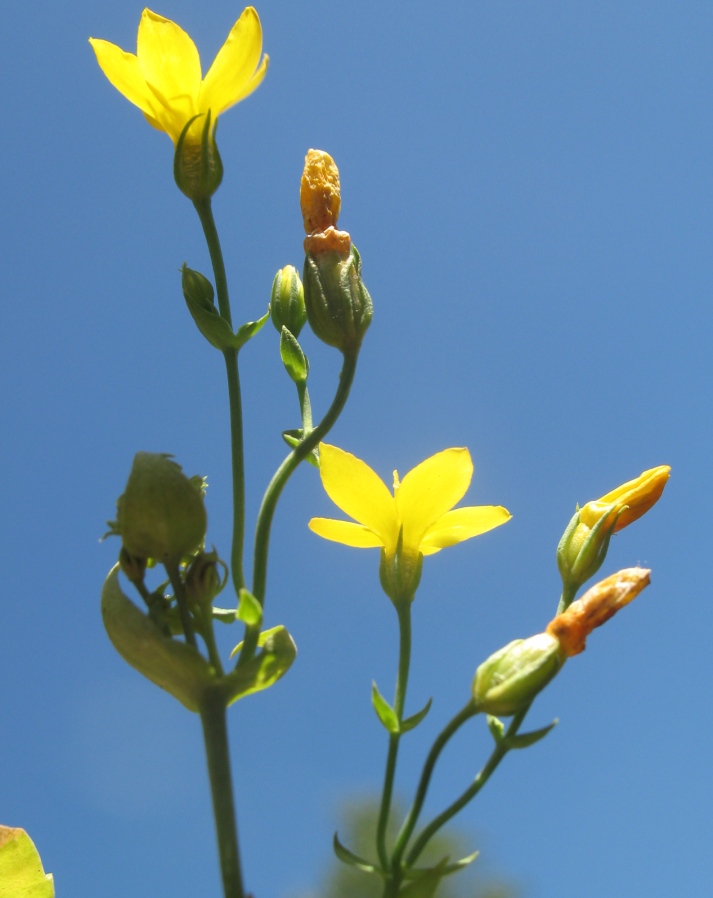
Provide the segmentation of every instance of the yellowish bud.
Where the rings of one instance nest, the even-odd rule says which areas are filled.
[[[580,598],[572,603],[567,610],[555,617],[547,627],[546,633],[558,640],[564,657],[571,657],[584,651],[587,637],[595,628],[601,625],[636,597],[650,582],[650,570],[639,568],[629,568],[618,572],[595,585]]]
[[[621,511],[614,526],[613,532],[617,532],[642,516],[659,500],[670,475],[670,466],[662,465],[643,472],[639,477],[620,486],[598,499],[587,503],[580,511],[580,520],[586,526],[591,528],[606,514],[611,510],[612,506]]]

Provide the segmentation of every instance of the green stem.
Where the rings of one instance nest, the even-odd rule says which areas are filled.
[[[219,677],[223,676],[224,672],[219,652],[216,644],[212,614],[210,607],[203,616],[201,634],[205,642],[210,661]]]
[[[407,598],[396,606],[399,624],[399,659],[394,702],[394,710],[400,725],[403,718],[411,655],[411,596]],[[389,737],[389,742],[381,802],[377,826],[376,845],[379,858],[384,869],[388,869],[389,865],[386,843],[386,835],[390,813],[400,737],[401,733],[392,733]]]
[[[164,565],[168,574],[171,584],[173,588],[185,637],[188,644],[197,650],[197,643],[185,591],[185,587],[181,577],[178,564],[175,562],[167,562]]]
[[[209,691],[202,701],[200,712],[203,729],[211,789],[221,871],[225,898],[245,898],[241,869],[228,743],[225,700],[219,692]]]
[[[394,870],[399,868],[403,854],[417,822],[425,800],[435,765],[442,751],[450,739],[465,722],[479,712],[472,699],[457,713],[436,738],[425,762],[413,804],[406,818],[396,841],[392,855],[391,865]]]
[[[245,487],[242,406],[237,354],[236,350],[227,348],[224,352],[229,397],[233,494],[233,532],[231,552],[231,575],[236,595],[245,585],[243,569],[243,554],[245,523]],[[212,264],[219,312],[232,328],[232,320],[225,267],[210,198],[193,202],[204,232]]]
[[[311,430],[313,425],[310,398],[306,382],[298,382],[296,385],[299,399],[302,424],[303,435],[308,435]]]
[[[577,589],[576,587],[568,586],[564,586],[556,614],[560,614],[566,610],[572,603],[576,595]]]
[[[320,442],[337,420],[346,402],[355,375],[357,359],[357,354],[345,354],[337,391],[330,407],[322,420],[283,461],[270,482],[263,497],[257,520],[255,536],[253,586],[252,593],[262,606],[264,606],[266,586],[270,531],[275,509],[280,496],[290,477],[300,463]],[[244,642],[238,664],[245,663],[253,656],[259,634],[257,626],[246,630]]]
[[[468,803],[474,798],[487,781],[509,750],[507,743],[508,738],[516,734],[524,719],[529,709],[530,703],[514,716],[503,738],[496,745],[490,757],[469,788],[464,791],[461,796],[425,827],[415,842],[406,859],[407,865],[412,866],[435,833]]]

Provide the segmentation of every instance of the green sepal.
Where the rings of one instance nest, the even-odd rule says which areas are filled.
[[[384,871],[378,866],[360,857],[348,849],[340,843],[337,832],[335,832],[333,840],[333,847],[335,854],[339,860],[348,865],[367,873],[374,873],[384,877]]]
[[[514,735],[504,738],[504,744],[509,749],[520,749],[529,747],[544,738],[558,723],[558,719],[555,719],[551,724],[532,732]]]
[[[280,353],[283,364],[290,378],[297,384],[304,384],[307,380],[309,369],[309,363],[297,339],[290,331],[287,327],[283,325],[281,330],[280,341]]]
[[[4,826],[0,826],[0,898],[54,898],[55,892],[52,875],[44,872],[41,860],[34,843],[23,829]]]
[[[487,725],[497,745],[500,744],[504,738],[505,728],[504,724],[500,719],[493,715],[487,715]]]
[[[243,697],[270,687],[282,677],[293,663],[297,652],[295,644],[286,628],[281,625],[262,632],[258,638],[258,647],[263,649],[244,664],[240,664],[229,674],[224,677],[221,683],[225,691],[226,703],[230,704]],[[230,653],[232,657],[239,653],[243,644],[242,642]]]
[[[181,270],[183,292],[187,307],[198,329],[208,342],[222,352],[235,347],[236,336],[227,320],[221,316],[213,301],[214,294],[212,286],[205,276],[188,268],[184,262]]]
[[[239,591],[239,603],[237,611],[235,613],[235,617],[251,627],[258,627],[262,624],[263,610],[259,602],[248,590],[241,588]]]
[[[401,733],[404,733],[413,729],[420,724],[420,722],[427,716],[432,704],[432,698],[430,698],[422,710],[403,720],[400,729]]]
[[[270,316],[269,307],[268,312],[256,321],[250,321],[241,326],[233,338],[233,347],[237,350],[241,349],[244,345],[262,329]]]
[[[443,858],[436,868],[441,872],[442,876],[451,875],[469,866],[479,855],[481,851],[477,850],[470,855],[462,859],[451,864],[448,863],[449,857]],[[404,871],[404,878],[409,879],[415,878],[431,871],[434,868],[412,868]]]
[[[152,619],[142,612],[123,592],[119,583],[119,564],[110,571],[104,583],[101,595],[101,608],[104,625],[111,642],[125,661],[154,683],[174,696],[189,710],[198,712],[202,696],[217,680],[214,669],[192,646],[165,635]]]
[[[371,694],[372,704],[381,723],[390,734],[394,735],[400,733],[400,726],[398,718],[394,710],[384,697],[380,693],[375,682],[372,682],[372,690]]]
[[[292,449],[298,448],[303,439],[303,430],[300,428],[283,431],[282,436],[287,445]],[[305,458],[313,467],[319,469],[320,466],[318,450],[317,446],[309,452]]]

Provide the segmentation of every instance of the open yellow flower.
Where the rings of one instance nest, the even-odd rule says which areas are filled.
[[[332,501],[358,523],[314,517],[309,523],[310,529],[324,538],[359,548],[383,547],[387,558],[392,558],[397,552],[399,533],[403,532],[401,553],[404,559],[416,559],[419,554],[430,555],[442,549],[486,532],[508,521],[511,515],[504,507],[493,506],[453,508],[466,492],[471,482],[473,465],[467,448],[451,448],[435,454],[407,473],[401,482],[394,471],[394,496],[371,468],[355,456],[329,444],[320,444],[320,469],[323,486]]]
[[[204,124],[203,116],[211,111],[212,131],[219,115],[254,91],[262,81],[267,70],[268,56],[262,55],[262,32],[259,17],[254,8],[247,7],[233,27],[204,79],[198,52],[192,38],[175,23],[147,9],[143,11],[138,31],[136,55],[129,53],[105,40],[90,38],[98,63],[109,80],[128,100],[140,108],[152,126],[167,133],[176,145],[187,123],[195,116],[201,116],[191,128],[187,137],[194,141],[199,140]]]

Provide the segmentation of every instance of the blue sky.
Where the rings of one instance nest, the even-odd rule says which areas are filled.
[[[404,744],[398,790],[408,798],[431,738],[465,701],[476,665],[507,641],[543,630],[559,599],[554,549],[577,501],[585,503],[655,464],[671,464],[672,479],[658,507],[614,539],[602,574],[639,563],[653,568],[651,589],[591,639],[533,706],[532,723],[561,722],[544,743],[511,756],[460,821],[493,864],[521,883],[527,898],[704,895],[711,885],[710,658],[711,357],[713,262],[713,8],[704,2],[332,2],[267,0],[258,7],[271,68],[260,90],[221,119],[218,138],[227,174],[214,203],[228,266],[236,322],[262,314],[276,269],[303,261],[298,181],[308,147],[330,151],[341,169],[343,226],[354,236],[375,309],[349,405],[331,437],[387,477],[448,446],[468,445],[476,466],[467,504],[505,504],[514,515],[507,526],[427,560],[414,612],[414,659],[408,706],[413,712],[434,696],[430,718]],[[199,721],[125,665],[108,642],[99,616],[99,591],[119,544],[99,541],[137,450],[172,452],[188,472],[208,475],[209,540],[227,557],[230,538],[228,444],[222,359],[197,333],[182,301],[178,268],[183,263],[209,271],[196,214],[171,180],[172,147],[103,77],[86,40],[91,34],[133,50],[141,6],[118,0],[27,4],[6,0],[1,68],[5,85],[2,228],[3,572],[2,822],[27,827],[56,878],[59,896],[219,894]],[[328,858],[338,805],[346,797],[374,793],[381,780],[386,741],[368,701],[372,678],[389,694],[396,665],[396,615],[377,585],[378,553],[328,544],[306,530],[309,517],[334,513],[311,467],[291,481],[275,523],[265,621],[287,625],[301,652],[291,673],[271,691],[236,704],[229,715],[247,884],[261,898],[286,898],[316,883]],[[285,452],[279,432],[297,425],[297,403],[279,362],[276,333],[267,327],[241,354],[248,438],[248,516],[253,521],[263,488]],[[242,8],[221,0],[167,0],[158,10],[191,33],[207,66]],[[465,787],[490,750],[485,724],[476,719],[449,749],[427,806],[434,814]],[[337,381],[338,356],[305,333],[314,406],[324,411]]]

